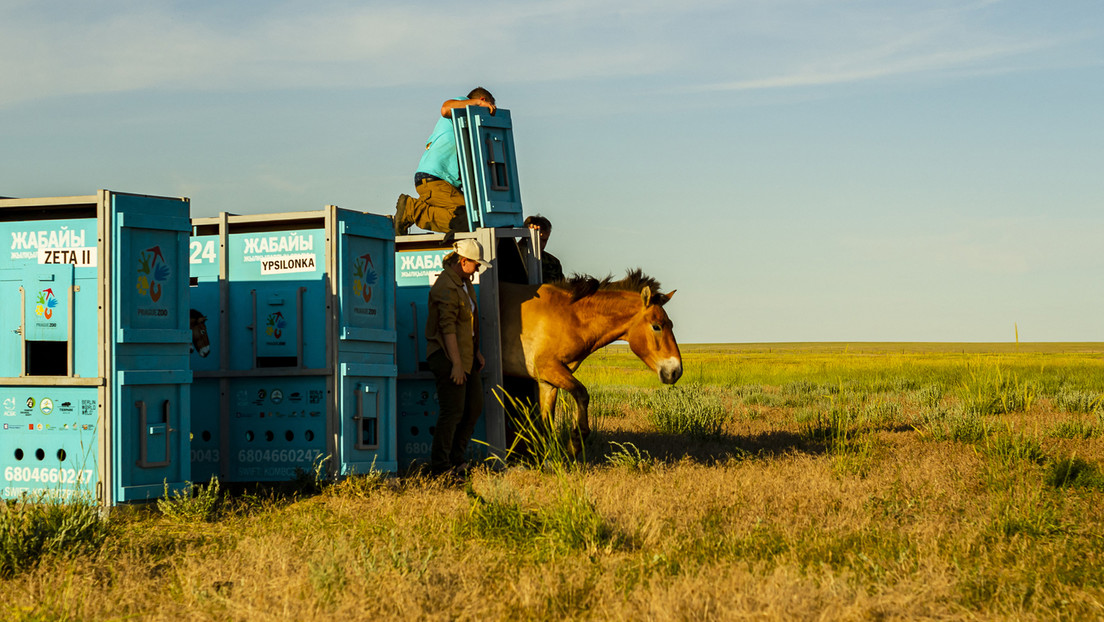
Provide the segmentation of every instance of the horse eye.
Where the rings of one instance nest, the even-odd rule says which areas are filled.
[[[653,331],[659,332],[661,329],[661,328],[659,324],[653,324],[652,327]]]

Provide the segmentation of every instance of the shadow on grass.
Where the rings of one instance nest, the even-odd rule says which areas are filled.
[[[686,460],[707,464],[750,458],[772,458],[794,453],[819,454],[826,453],[827,449],[824,443],[812,440],[799,434],[785,431],[772,431],[751,435],[735,435],[725,434],[701,438],[651,432],[633,432],[619,431],[615,433],[598,432],[587,441],[587,463],[600,464],[618,448],[611,443],[628,444],[660,461],[667,462]]]

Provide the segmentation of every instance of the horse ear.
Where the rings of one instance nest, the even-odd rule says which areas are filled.
[[[652,292],[648,286],[644,286],[641,291],[641,297],[645,307],[649,306],[651,304]]]
[[[672,291],[672,292],[665,294],[657,292],[652,298],[652,302],[654,305],[661,306],[665,305],[668,302],[675,292],[676,291]]]

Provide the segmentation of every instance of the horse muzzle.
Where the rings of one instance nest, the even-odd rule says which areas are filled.
[[[657,370],[659,378],[664,384],[675,384],[681,377],[683,370],[681,360],[674,358],[670,358],[657,362]]]

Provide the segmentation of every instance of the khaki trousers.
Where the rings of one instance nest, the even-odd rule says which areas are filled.
[[[420,182],[416,188],[419,198],[408,201],[407,212],[417,226],[423,229],[443,233],[469,231],[463,193],[449,183],[442,180],[431,180]]]

